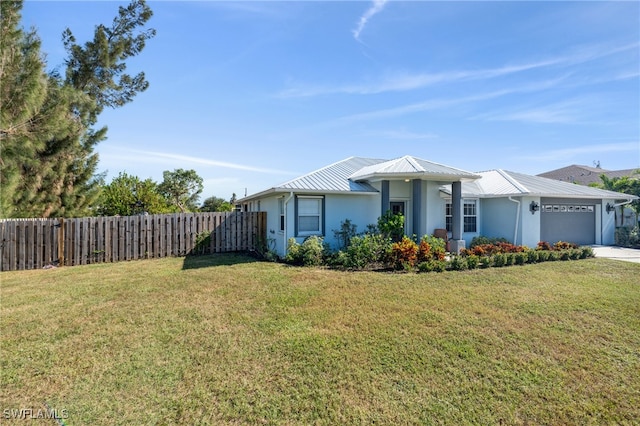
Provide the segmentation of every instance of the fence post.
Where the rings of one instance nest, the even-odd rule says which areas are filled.
[[[65,235],[64,218],[60,218],[58,225],[58,266],[64,266],[64,248]]]

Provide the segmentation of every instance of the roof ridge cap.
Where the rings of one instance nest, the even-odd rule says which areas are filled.
[[[425,169],[415,160],[417,160],[414,156],[406,155],[406,156],[402,158],[406,158],[409,163],[417,170],[415,171],[425,171]]]
[[[526,187],[521,184],[514,178],[508,173],[512,172],[508,172],[502,169],[496,169],[497,172],[502,176],[518,190],[523,193],[529,193],[532,191],[529,191]]]

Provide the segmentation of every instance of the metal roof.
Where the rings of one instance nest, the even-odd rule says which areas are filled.
[[[322,168],[277,186],[278,189],[293,190],[328,191],[370,192],[379,192],[366,182],[357,182],[349,180],[349,176],[358,170],[384,161],[385,160],[356,157],[351,157],[346,159]]]
[[[381,179],[396,177],[407,177],[423,179],[440,180],[473,180],[480,177],[473,173],[459,169],[425,160],[410,156],[406,156],[399,158],[368,166],[361,169],[352,174],[349,178],[356,181],[360,180]]]
[[[266,190],[246,197],[238,201],[244,201],[261,197],[270,193],[282,192],[333,193],[371,194],[379,192],[367,180],[402,178],[423,179],[427,180],[462,181],[463,197],[479,197],[484,198],[527,195],[572,198],[615,199],[637,199],[634,196],[560,181],[546,178],[501,170],[494,170],[477,173],[473,173],[409,156],[405,156],[392,160],[388,160],[358,157],[350,157]],[[444,192],[451,193],[451,184],[440,187]]]
[[[602,199],[636,199],[636,196],[586,186],[569,183],[547,178],[502,170],[493,170],[477,173],[483,177],[475,182],[463,183],[462,188],[463,196],[484,198],[526,195],[544,197],[581,198]],[[451,185],[446,185],[440,188],[447,193],[451,193]]]
[[[297,191],[327,193],[333,192],[368,193],[377,193],[378,191],[367,182],[357,182],[349,180],[349,176],[358,170],[368,166],[386,161],[382,159],[377,159],[358,157],[350,157],[319,169],[261,192],[248,196],[239,201],[243,201],[260,197],[269,193],[278,192],[286,192]]]

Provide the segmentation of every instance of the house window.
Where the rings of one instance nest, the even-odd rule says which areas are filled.
[[[464,228],[463,232],[468,232],[475,233],[477,230],[477,224],[476,201],[464,201],[464,215],[463,219],[464,223]]]
[[[297,222],[297,235],[302,236],[322,234],[322,223],[323,197],[312,197],[300,196],[296,198]]]
[[[285,221],[284,202],[284,198],[279,198],[278,200],[279,220],[279,229],[280,231],[284,231],[285,227]]]
[[[475,200],[464,200],[463,209],[463,232],[468,232],[473,233],[477,232],[477,204]],[[446,228],[448,232],[452,231],[453,212],[451,203],[447,203],[445,210]]]

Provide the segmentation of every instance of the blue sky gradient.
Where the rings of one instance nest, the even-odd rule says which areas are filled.
[[[140,55],[128,63],[129,73],[144,71],[151,86],[129,105],[102,113],[99,124],[109,126],[108,139],[98,146],[100,171],[108,171],[108,182],[121,171],[161,182],[163,171],[179,168],[195,169],[205,182],[204,198],[213,195],[225,198],[254,193],[352,155],[388,159],[411,155],[471,171],[500,168],[533,175],[572,164],[592,165],[597,161],[608,170],[640,167],[640,2],[508,2],[376,1],[321,2],[149,1],[154,14],[148,25],[158,32]],[[97,1],[88,2],[26,1],[23,8],[23,26],[37,28],[50,69],[65,70],[61,32],[69,26],[80,43],[89,40],[97,23],[109,24],[125,2]]]

